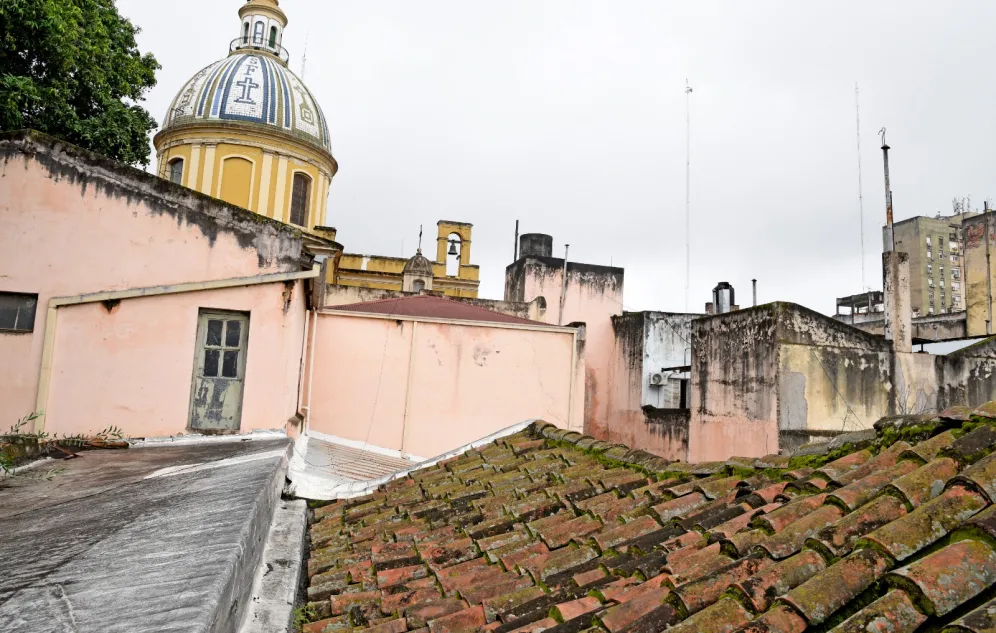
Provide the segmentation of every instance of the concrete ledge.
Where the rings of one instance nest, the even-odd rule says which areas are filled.
[[[239,633],[276,633],[290,630],[301,577],[307,519],[307,506],[304,500],[280,501],[276,509],[262,555],[262,560],[256,571],[252,595],[246,617]]]

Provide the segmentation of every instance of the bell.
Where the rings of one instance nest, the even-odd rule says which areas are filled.
[[[448,252],[449,255],[454,255],[452,256],[458,255],[457,247],[455,241],[451,241],[450,244],[450,248]]]

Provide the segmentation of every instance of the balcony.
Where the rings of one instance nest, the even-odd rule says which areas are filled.
[[[238,51],[259,51],[268,53],[275,56],[286,64],[289,62],[289,52],[279,44],[272,42],[265,38],[252,36],[243,36],[232,41],[230,45],[230,53]]]

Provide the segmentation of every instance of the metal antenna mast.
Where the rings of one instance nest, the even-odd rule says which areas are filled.
[[[861,153],[860,112],[859,90],[857,82],[855,84],[855,97],[857,129],[858,176],[859,196],[859,214],[860,228],[861,250],[861,286],[863,291],[868,289],[866,282],[866,275],[865,248],[863,198],[862,166]]]
[[[307,58],[308,38],[309,34],[310,33],[306,32],[306,39],[302,56],[301,75],[301,79],[304,80],[306,71]]]
[[[690,293],[690,237],[691,233],[690,228],[690,119],[690,96],[693,91],[686,78],[686,86],[685,90],[686,98],[686,200],[685,204],[686,226],[686,273],[685,296],[685,310],[687,313],[689,309]]]

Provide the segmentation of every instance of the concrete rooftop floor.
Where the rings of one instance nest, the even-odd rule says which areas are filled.
[[[249,599],[253,576],[283,483],[290,444],[288,439],[277,439],[88,452],[76,459],[50,462],[21,476],[0,480],[0,630],[11,633],[61,631],[108,633],[119,631],[234,631]]]

